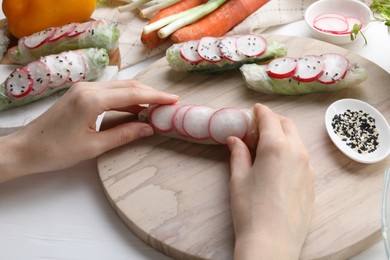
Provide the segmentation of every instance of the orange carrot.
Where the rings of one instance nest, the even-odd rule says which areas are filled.
[[[175,4],[165,8],[156,13],[150,20],[148,24],[152,23],[163,18],[189,9],[204,3],[208,1],[206,0],[182,0]],[[141,39],[142,43],[146,44],[148,48],[152,49],[158,46],[167,40],[168,38],[164,39],[160,38],[157,33],[157,30],[147,34],[143,33],[142,32]]]
[[[250,15],[270,0],[229,0],[213,12],[194,23],[177,30],[171,35],[170,39],[175,43],[184,42],[201,38],[205,36],[210,36],[219,37],[224,35],[235,26],[241,22]]]

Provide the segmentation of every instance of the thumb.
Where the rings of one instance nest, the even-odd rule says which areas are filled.
[[[251,155],[249,150],[245,143],[240,139],[236,137],[229,137],[227,140],[228,147],[231,152],[230,162],[231,166],[231,184],[233,185],[238,182],[249,173],[250,169],[251,169],[252,165]]]
[[[153,130],[151,126],[146,123],[140,122],[131,122],[127,123],[121,124],[112,128],[101,131],[97,133],[99,136],[100,148],[102,153],[117,147],[124,145],[141,138],[153,135]]]

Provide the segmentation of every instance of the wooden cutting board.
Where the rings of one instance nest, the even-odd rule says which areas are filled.
[[[325,111],[332,102],[342,98],[355,98],[368,102],[382,112],[386,119],[390,121],[390,75],[375,64],[340,47],[312,39],[288,36],[265,36],[288,44],[288,55],[297,57],[307,54],[321,54],[327,52],[334,52],[346,55],[350,60],[362,64],[368,71],[369,79],[362,84],[354,88],[327,93],[319,93],[297,96],[266,95],[247,89],[239,72],[216,75],[205,75],[181,73],[171,70],[163,58],[137,76],[137,79],[158,89],[180,95],[181,103],[204,104],[216,107],[232,107],[251,108],[255,102],[264,103],[280,114],[293,118],[299,127],[305,144],[311,156],[311,161],[316,171],[316,196],[314,213],[310,231],[301,254],[301,259],[344,259],[357,254],[380,239],[380,196],[384,171],[390,164],[390,157],[379,163],[368,165],[353,161],[340,152],[331,141],[326,132],[324,122]],[[109,201],[129,228],[147,243],[156,249],[176,259],[232,259],[234,237],[230,209],[229,186],[229,153],[226,147],[191,144],[183,141],[154,136],[133,143],[102,155],[98,160],[99,174]]]

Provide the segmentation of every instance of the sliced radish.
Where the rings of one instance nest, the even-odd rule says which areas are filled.
[[[75,23],[72,23],[65,25],[58,28],[56,30],[52,37],[48,40],[50,42],[55,41],[61,39],[61,38],[66,36],[75,29],[76,25]]]
[[[267,74],[271,77],[281,79],[291,77],[293,76],[296,69],[298,63],[296,59],[292,57],[281,57],[283,58],[279,58],[275,59],[268,64],[267,69]]]
[[[27,95],[32,89],[33,82],[27,70],[23,68],[18,68],[9,75],[6,81],[5,86],[6,93],[11,97],[16,98],[21,98]]]
[[[219,47],[220,47],[220,51],[225,58],[231,61],[241,61],[245,59],[246,57],[241,53],[237,50],[236,39],[238,38],[234,37],[228,36],[221,39],[221,41]]]
[[[86,66],[87,66],[83,56],[77,51],[68,51],[61,54],[65,57],[65,59],[69,66],[69,75],[67,79],[68,82],[72,82],[75,83],[83,79],[84,79],[86,71]]]
[[[220,51],[219,46],[220,41],[218,38],[212,37],[204,37],[199,40],[198,47],[198,54],[205,60],[211,62],[217,62],[221,60],[222,59],[221,57],[222,55]]]
[[[324,18],[336,18],[347,21],[346,17],[343,15],[335,13],[325,13],[318,15],[315,19],[314,21]]]
[[[173,117],[177,109],[177,105],[157,105],[151,109],[149,117],[150,123],[153,128],[159,132],[164,133],[171,131],[173,127]]]
[[[41,61],[45,63],[50,69],[50,81],[48,87],[51,88],[55,88],[64,84],[67,80],[70,73],[70,67],[65,57],[60,54],[56,54],[58,55],[51,55],[41,58]]]
[[[198,54],[198,50],[197,49],[199,41],[195,40],[191,40],[182,44],[180,48],[180,54],[183,59],[189,62],[196,64],[203,61],[203,58]]]
[[[230,136],[235,136],[241,139],[244,137],[247,131],[247,119],[244,113],[240,109],[230,108],[225,108],[217,111],[211,116],[209,126],[209,131],[211,136],[216,142],[224,144],[226,143],[226,139]]]
[[[347,32],[349,27],[349,25],[346,19],[342,19],[337,17],[326,17],[315,20],[315,21],[313,25],[316,29],[321,31],[326,32],[337,34],[341,34]]]
[[[321,55],[322,59],[323,59],[325,68],[324,72],[318,79],[319,82],[326,84],[331,84],[336,82],[344,78],[348,70],[349,66],[349,62],[345,56],[339,54],[333,53],[329,53],[327,54]]]
[[[50,69],[46,64],[39,60],[36,60],[26,65],[26,67],[25,67],[29,74],[33,83],[31,92],[28,94],[34,96],[43,93],[47,88],[50,81]]]
[[[297,67],[293,75],[293,79],[303,82],[310,82],[315,80],[319,78],[322,74],[324,70],[324,65],[323,61],[321,57],[316,55],[307,55],[297,60]]]
[[[74,37],[83,33],[87,31],[92,25],[94,21],[87,21],[89,22],[79,23],[75,23],[75,26],[73,30],[69,32],[68,37]]]
[[[199,140],[201,139],[205,139],[210,137],[209,130],[209,126],[210,118],[216,110],[213,108],[205,106],[193,106],[187,110],[184,115],[183,122],[183,127],[186,134],[191,137]]]
[[[237,50],[244,55],[248,57],[256,57],[261,55],[265,52],[267,45],[266,41],[262,36],[258,35],[245,35],[237,38],[236,41]]]
[[[181,105],[177,110],[173,118],[173,124],[175,129],[180,135],[184,136],[188,136],[185,131],[183,126],[183,122],[184,116],[187,110],[193,106],[191,105]]]
[[[29,36],[25,37],[23,42],[26,47],[31,49],[36,48],[42,45],[46,42],[51,39],[51,37],[55,34],[56,30],[53,28],[49,28],[43,31],[37,32]]]

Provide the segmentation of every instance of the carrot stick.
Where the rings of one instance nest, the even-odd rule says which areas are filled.
[[[210,36],[219,37],[225,35],[230,30],[270,0],[230,0],[224,4],[213,12],[194,23],[186,26],[173,33],[170,38],[175,43],[184,42],[201,38],[205,36]]]
[[[207,2],[207,0],[182,0],[182,1],[163,9],[158,12],[152,17],[148,23],[149,24],[168,16],[187,10],[191,8]],[[152,49],[158,46],[167,40],[168,38],[163,39],[159,37],[156,30],[147,34],[143,33],[141,35],[141,39],[142,43],[146,44],[148,48]]]

